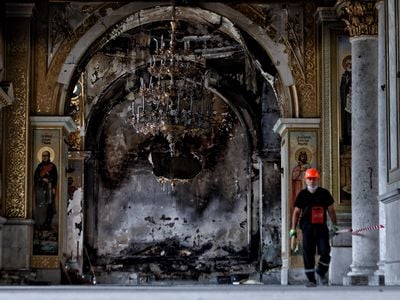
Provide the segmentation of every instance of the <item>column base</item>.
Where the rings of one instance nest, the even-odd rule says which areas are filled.
[[[346,286],[381,286],[385,285],[384,275],[353,275],[349,276],[350,275],[343,277],[343,285]]]
[[[382,275],[374,274],[376,275],[369,276],[369,286],[384,286],[385,284],[385,277],[386,276]]]
[[[378,267],[377,271],[375,271],[374,275],[385,275],[385,262],[383,261],[379,261],[377,265],[378,265]]]
[[[343,278],[347,276],[349,266],[351,263],[352,247],[340,247],[332,246],[331,251],[331,255],[332,259],[329,268],[329,279],[331,285],[343,285]]]
[[[282,267],[281,270],[281,285],[288,285],[288,275],[289,271],[287,267]]]
[[[0,273],[0,285],[31,285],[35,283],[37,275],[35,270],[29,269],[17,269],[15,270],[1,270]]]
[[[30,257],[32,246],[32,230],[34,221],[29,219],[8,219],[6,223],[3,225],[2,232],[2,270],[30,270]]]
[[[400,262],[398,261],[386,261],[385,268],[385,285],[387,286],[400,285],[400,280],[399,276],[400,272]]]

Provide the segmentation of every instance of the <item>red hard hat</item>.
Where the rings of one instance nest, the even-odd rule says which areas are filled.
[[[310,168],[306,170],[304,178],[320,178],[319,171],[318,173],[317,169],[313,168]]]

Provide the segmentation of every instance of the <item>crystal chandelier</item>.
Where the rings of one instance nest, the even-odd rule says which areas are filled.
[[[175,156],[175,143],[180,139],[186,136],[195,136],[206,135],[212,128],[215,116],[213,105],[212,95],[205,87],[204,59],[200,56],[195,54],[190,48],[190,40],[183,38],[178,41],[184,44],[179,47],[176,35],[175,5],[173,3],[172,8],[171,30],[169,38],[159,37],[152,37],[155,48],[151,56],[148,68],[145,76],[140,77],[140,86],[137,93],[130,92],[126,97],[130,101],[131,123],[137,132],[146,135],[154,135],[161,134],[165,136],[170,144],[171,156]]]

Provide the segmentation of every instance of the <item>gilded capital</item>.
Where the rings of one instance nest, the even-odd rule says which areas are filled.
[[[342,19],[346,24],[346,29],[349,33],[351,37],[366,35],[378,35],[378,14],[376,8],[376,4],[380,0],[338,0],[336,6],[338,9],[339,14]]]

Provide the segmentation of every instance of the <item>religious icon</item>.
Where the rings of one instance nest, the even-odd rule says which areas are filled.
[[[41,161],[37,166],[34,173],[34,194],[33,217],[35,222],[34,231],[34,254],[57,254],[57,224],[56,220],[57,208],[56,201],[58,176],[57,167],[53,162],[55,155],[54,150],[49,147],[42,147],[38,152],[38,157],[41,156]]]

